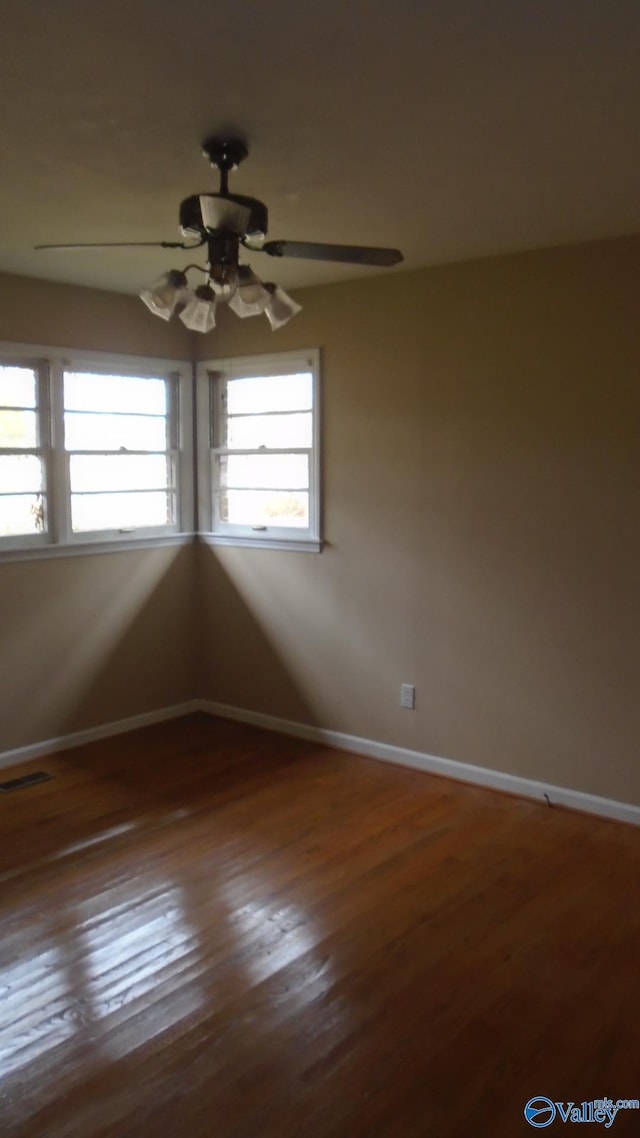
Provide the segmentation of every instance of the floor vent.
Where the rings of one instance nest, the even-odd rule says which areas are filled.
[[[8,793],[33,786],[52,779],[53,775],[43,771],[38,771],[31,774],[5,781],[0,783],[0,793]]]

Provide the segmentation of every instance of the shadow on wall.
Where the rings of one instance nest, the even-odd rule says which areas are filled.
[[[194,567],[193,548],[170,548],[7,564],[0,568],[0,582],[4,603],[0,660],[0,750],[8,750],[192,699],[194,685],[192,648],[195,616],[193,579]]]
[[[637,320],[640,248],[636,239],[452,266],[309,291],[306,341],[323,347],[323,480],[326,547],[320,557],[201,546],[199,561],[207,643],[202,647],[200,693],[222,702],[636,804],[640,795],[639,737],[640,617],[637,580],[640,557],[638,426],[640,421]],[[399,686],[404,681],[416,683],[416,709],[409,715],[399,707]],[[219,354],[240,352],[240,331],[230,324]],[[250,329],[252,351],[268,350],[257,323]],[[235,623],[243,624],[242,640],[235,642]],[[216,610],[209,593],[226,597]]]
[[[300,659],[287,658],[287,643],[293,638],[299,652],[304,653],[305,633],[298,620],[295,601],[287,594],[286,585],[269,593],[271,577],[264,559],[281,558],[281,554],[266,550],[215,549],[204,544],[195,546],[198,580],[198,617],[196,695],[223,704],[244,708],[312,725],[318,722],[318,714],[307,695],[311,689],[300,669]],[[285,638],[277,631],[290,621],[289,638]],[[305,553],[286,556],[304,558],[306,564],[313,558]]]

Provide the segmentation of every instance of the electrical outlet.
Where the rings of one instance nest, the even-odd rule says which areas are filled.
[[[401,692],[400,703],[402,708],[414,710],[415,706],[415,685],[404,683],[401,686]]]

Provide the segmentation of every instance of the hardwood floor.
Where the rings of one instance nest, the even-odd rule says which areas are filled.
[[[0,798],[0,1133],[45,1138],[283,1138],[287,1136],[504,1138],[533,1133],[522,1112],[533,1095],[566,1102],[640,1097],[640,831],[472,788],[204,716],[195,716],[24,764],[10,774],[45,768],[55,780]],[[619,1111],[612,1128],[615,1135],[640,1134],[640,1111]]]

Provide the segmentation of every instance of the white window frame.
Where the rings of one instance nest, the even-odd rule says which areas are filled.
[[[320,408],[320,351],[315,349],[201,361],[196,367],[196,380],[198,482],[197,505],[199,539],[210,545],[230,545],[304,552],[320,552],[322,547],[321,525]],[[223,522],[216,516],[215,457],[227,450],[216,446],[216,421],[221,412],[219,402],[220,380],[256,375],[264,376],[294,374],[301,371],[311,371],[313,395],[312,416],[312,442],[309,471],[309,526],[302,532],[293,527],[269,526],[257,530],[249,526]]]
[[[7,560],[88,552],[106,552],[117,549],[190,543],[194,538],[193,366],[189,361],[155,358],[0,342],[0,362],[42,368],[39,391],[40,437],[44,458],[47,516],[46,533],[35,535],[0,537],[0,559]],[[169,525],[73,533],[71,527],[71,504],[69,470],[69,456],[64,443],[64,371],[90,372],[137,377],[167,378],[171,387],[170,432],[175,446],[176,520]]]
[[[0,535],[0,551],[22,549],[39,549],[50,544],[53,524],[54,507],[51,500],[52,463],[51,458],[50,389],[50,372],[47,360],[34,353],[22,354],[13,350],[0,354],[0,366],[14,366],[32,370],[36,378],[36,406],[37,442],[36,448],[0,448],[0,454],[34,454],[41,459],[43,492],[46,505],[44,528],[42,532],[12,535]]]

